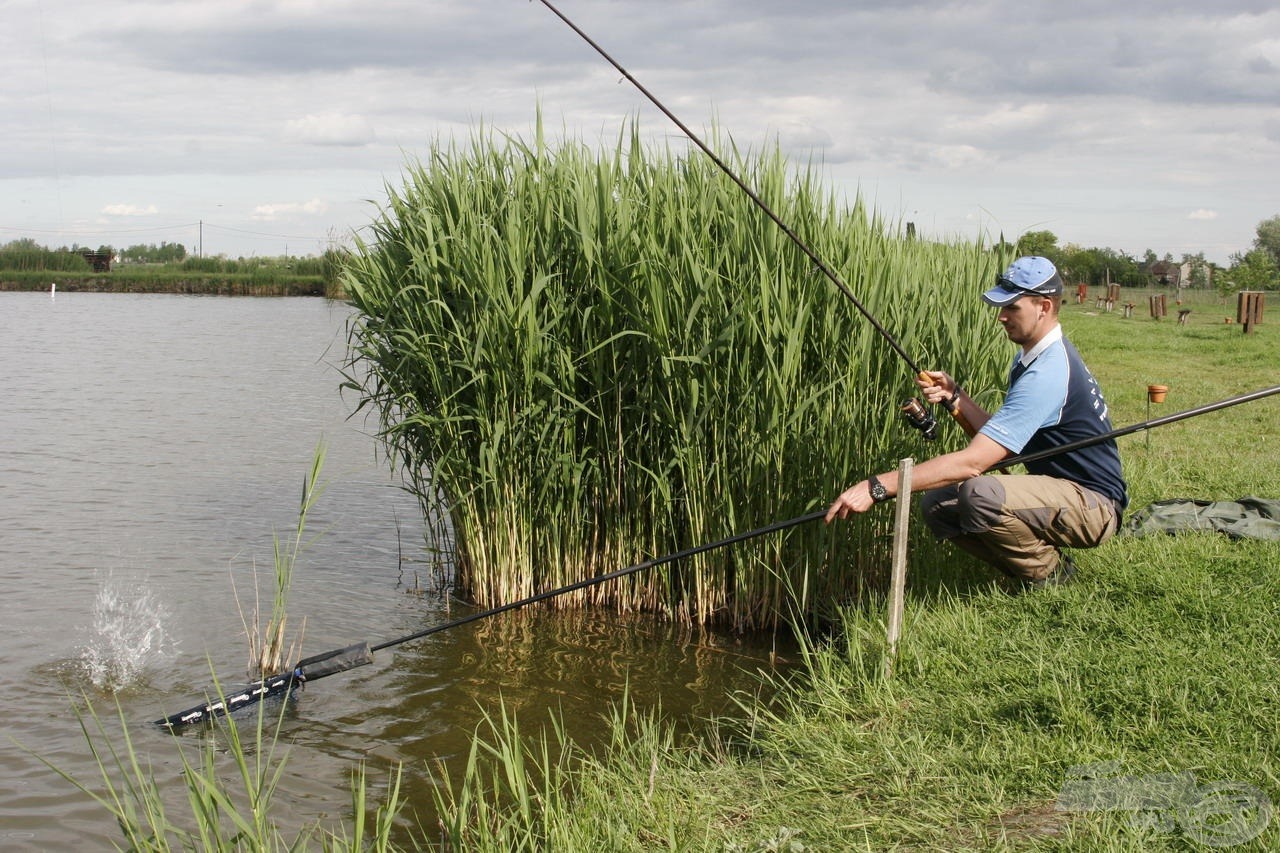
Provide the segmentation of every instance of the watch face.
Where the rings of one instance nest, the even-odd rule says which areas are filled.
[[[870,491],[870,495],[875,502],[882,502],[888,498],[887,489],[880,482],[876,481],[871,483]]]

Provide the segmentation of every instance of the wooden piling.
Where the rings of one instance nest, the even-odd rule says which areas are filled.
[[[898,494],[896,506],[892,569],[889,596],[889,610],[886,630],[888,651],[884,661],[884,674],[886,678],[891,676],[902,628],[907,567],[909,526],[911,509],[911,482],[913,466],[913,458],[905,458],[900,461],[898,472]]]

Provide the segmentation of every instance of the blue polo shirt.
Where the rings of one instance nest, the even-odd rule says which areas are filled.
[[[1106,403],[1096,381],[1073,346],[1063,336],[1060,327],[1056,327],[1029,353],[1019,353],[1010,371],[1010,386],[1004,403],[979,431],[1014,454],[1038,452],[1112,431]],[[1113,438],[1093,445],[1026,464],[1027,472],[1067,479],[1110,498],[1123,510],[1128,500],[1117,447]]]

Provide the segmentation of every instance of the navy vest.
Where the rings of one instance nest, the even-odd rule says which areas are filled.
[[[1046,450],[1113,431],[1107,406],[1096,381],[1071,343],[1063,337],[1062,342],[1069,364],[1069,379],[1065,403],[1058,424],[1038,429],[1020,452],[1029,454]],[[1127,487],[1123,478],[1118,449],[1114,439],[1108,439],[1096,444],[1026,464],[1028,473],[1068,479],[1114,500],[1120,511],[1128,505]],[[1015,368],[1010,380],[1015,384],[1023,372]]]

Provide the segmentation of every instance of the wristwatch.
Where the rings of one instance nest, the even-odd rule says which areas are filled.
[[[867,479],[869,489],[869,493],[874,503],[880,503],[890,499],[890,495],[885,487],[876,476],[872,476]]]

